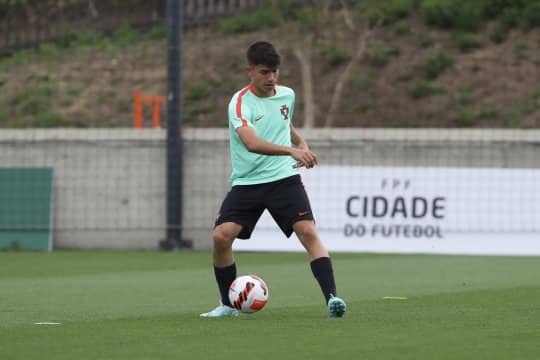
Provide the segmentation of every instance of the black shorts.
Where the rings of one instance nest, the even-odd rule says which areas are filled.
[[[257,222],[266,208],[285,235],[289,238],[293,231],[293,224],[300,220],[314,220],[309,200],[299,174],[269,183],[251,185],[239,185],[233,186],[226,196],[221,206],[220,211],[214,226],[227,222],[232,222],[243,226],[238,238],[243,239],[249,239]]]

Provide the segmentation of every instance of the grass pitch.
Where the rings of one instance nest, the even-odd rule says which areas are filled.
[[[52,253],[0,253],[0,359],[78,359],[198,359],[470,359],[537,359],[540,334],[540,259],[523,257],[472,257],[454,256],[334,254],[333,259],[340,296],[348,302],[348,312],[343,319],[328,319],[322,296],[304,254],[270,254],[240,253],[236,256],[240,274],[255,273],[264,278],[270,289],[269,304],[262,312],[233,319],[202,319],[198,315],[217,305],[218,297],[209,253],[107,252],[56,252]]]

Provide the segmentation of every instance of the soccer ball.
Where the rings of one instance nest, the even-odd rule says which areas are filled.
[[[268,298],[268,288],[264,281],[259,277],[255,275],[244,275],[236,278],[229,288],[229,299],[233,307],[243,313],[253,313],[263,309],[267,302]]]

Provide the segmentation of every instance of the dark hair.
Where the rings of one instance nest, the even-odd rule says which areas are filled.
[[[246,55],[248,63],[252,66],[259,65],[265,65],[271,68],[277,68],[280,64],[280,56],[272,44],[268,42],[263,41],[259,41],[252,44],[248,47]]]

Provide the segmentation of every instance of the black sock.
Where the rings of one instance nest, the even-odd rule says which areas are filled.
[[[214,270],[216,281],[218,285],[222,303],[223,305],[232,306],[229,299],[228,294],[229,288],[232,283],[236,278],[236,265],[234,262],[233,264],[225,267],[219,268],[214,265]]]
[[[331,259],[328,257],[321,257],[314,260],[310,262],[311,269],[320,286],[325,298],[327,303],[331,296],[337,296],[336,289],[335,281],[333,271]]]

